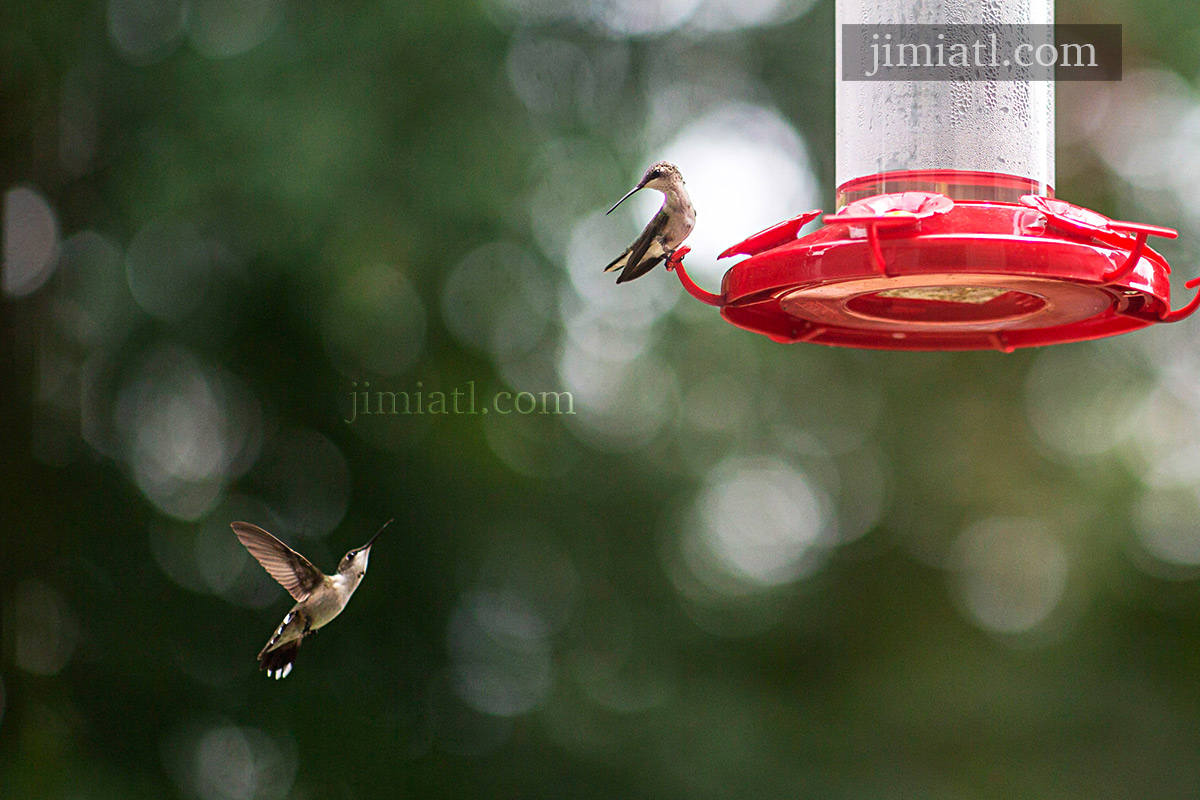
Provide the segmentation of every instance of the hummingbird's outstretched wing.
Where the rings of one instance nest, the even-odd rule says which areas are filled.
[[[243,522],[232,522],[231,526],[240,541],[270,575],[286,589],[298,603],[304,601],[315,588],[321,584],[324,576],[305,557],[293,550],[271,534],[255,525]]]
[[[669,218],[665,206],[655,215],[639,237],[631,246],[629,255],[622,271],[618,278],[617,283],[625,282],[644,275],[666,257],[661,242],[661,236],[665,231]]]

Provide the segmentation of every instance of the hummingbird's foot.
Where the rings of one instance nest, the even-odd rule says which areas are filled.
[[[674,271],[675,267],[681,263],[684,256],[690,253],[690,247],[686,246],[681,246],[671,253],[668,257],[666,263],[666,269],[669,271]]]

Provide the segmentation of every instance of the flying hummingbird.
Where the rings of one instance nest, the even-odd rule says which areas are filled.
[[[285,677],[291,672],[299,648],[303,640],[337,617],[345,607],[366,573],[370,550],[377,538],[392,520],[388,520],[365,545],[350,551],[342,558],[335,575],[326,575],[316,568],[303,556],[263,529],[247,522],[232,522],[231,526],[240,541],[269,574],[287,590],[297,602],[291,609],[258,655],[259,667],[276,680]]]
[[[696,214],[679,169],[670,162],[660,161],[650,167],[635,187],[608,210],[609,214],[629,197],[643,188],[656,189],[664,194],[664,203],[635,242],[605,268],[605,273],[621,269],[617,284],[641,277],[665,259],[669,259],[690,234],[695,224]]]

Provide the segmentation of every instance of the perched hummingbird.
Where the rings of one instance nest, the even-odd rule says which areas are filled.
[[[622,269],[616,283],[632,280],[645,274],[665,259],[669,259],[690,234],[695,224],[696,215],[679,169],[670,162],[660,161],[650,167],[635,187],[605,213],[610,213],[629,197],[643,188],[656,189],[664,194],[664,203],[634,243],[605,268],[605,273]]]
[[[231,526],[240,541],[270,575],[286,589],[297,602],[287,614],[257,657],[261,668],[270,676],[280,680],[291,672],[297,652],[303,640],[337,617],[344,609],[366,572],[371,547],[382,532],[392,520],[388,520],[364,546],[349,551],[342,559],[334,576],[326,575],[316,568],[303,556],[263,529],[245,522],[232,522]]]

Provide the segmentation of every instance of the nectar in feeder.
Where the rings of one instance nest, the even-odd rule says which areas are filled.
[[[671,261],[689,294],[719,309],[728,322],[779,341],[899,350],[1001,350],[1094,339],[1186,317],[1197,308],[1200,294],[1183,308],[1171,310],[1168,262],[1146,244],[1149,236],[1175,237],[1167,228],[1115,220],[1054,198],[1054,83],[1014,69],[990,80],[850,80],[844,67],[878,57],[867,40],[845,41],[842,25],[879,26],[902,33],[916,25],[956,26],[982,31],[1003,28],[1008,36],[1054,22],[1050,0],[997,0],[986,5],[959,0],[898,3],[884,0],[837,0],[837,213],[825,215],[816,210],[777,224],[729,248],[721,257],[748,255],[725,274],[720,295],[701,290],[686,274],[679,251]],[[824,226],[801,238],[800,229],[820,216]]]

